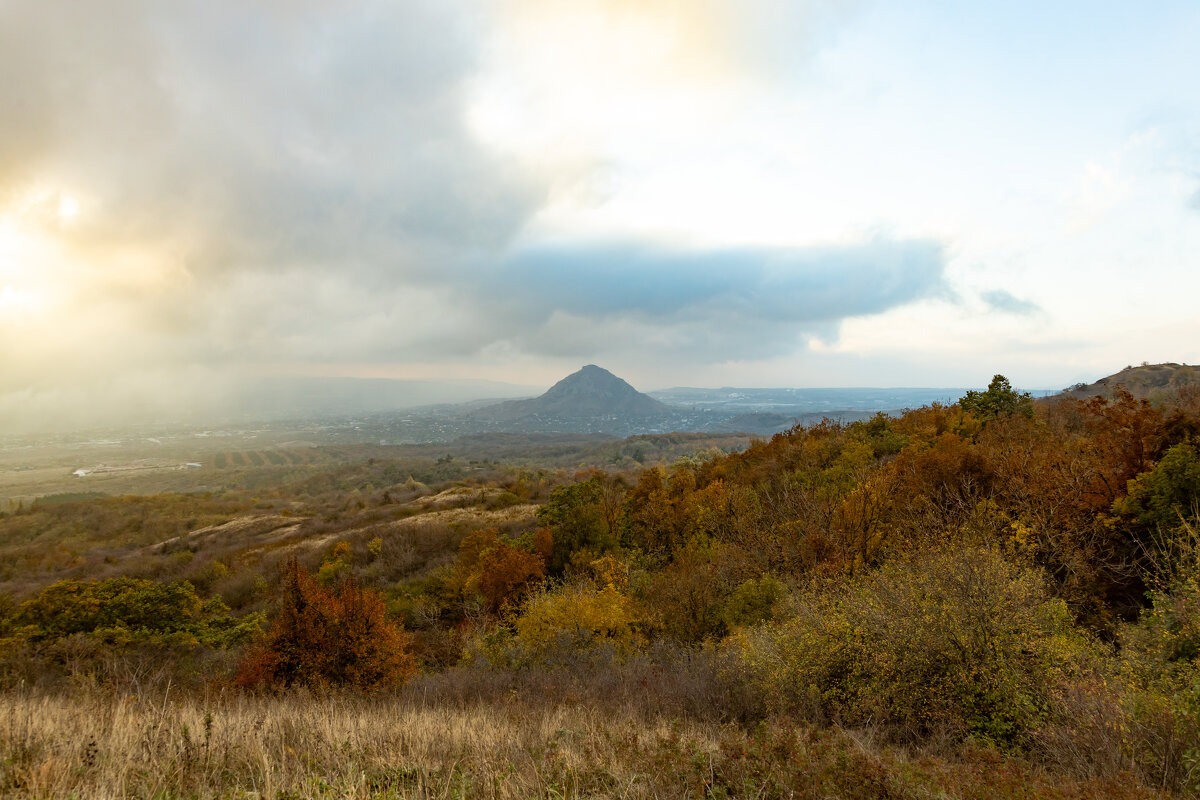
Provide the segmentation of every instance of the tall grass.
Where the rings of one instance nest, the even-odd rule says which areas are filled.
[[[714,748],[713,730],[697,725],[646,724],[644,720],[567,707],[530,708],[507,704],[431,708],[409,699],[338,694],[318,697],[305,693],[268,697],[229,693],[208,697],[173,698],[169,693],[152,699],[94,693],[79,697],[19,691],[0,698],[0,793],[34,797],[110,797],[231,796],[241,791],[268,798],[324,795],[349,798],[384,796],[441,797],[475,795],[518,798],[602,793],[630,797],[653,797],[636,748],[616,754],[611,743],[625,737],[652,742],[683,735],[705,750]]]
[[[88,689],[74,695],[17,689],[0,695],[0,797],[167,798],[247,797],[281,799],[308,797],[369,798],[679,798],[702,797],[807,798],[1091,798],[1142,798],[1158,796],[1124,781],[1073,781],[989,751],[967,752],[953,760],[921,758],[872,745],[870,733],[798,727],[779,719],[752,728],[644,715],[629,708],[557,705],[499,698],[479,703],[427,702],[416,692],[380,696],[298,693],[270,696],[231,693],[137,696]]]

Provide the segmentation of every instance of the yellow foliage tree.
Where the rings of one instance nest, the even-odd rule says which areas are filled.
[[[521,615],[515,621],[514,626],[518,639],[533,652],[543,652],[555,644],[563,644],[573,648],[584,648],[603,642],[610,642],[622,651],[632,650],[641,640],[638,629],[640,619],[633,599],[610,584],[600,588],[580,581],[530,599]]]

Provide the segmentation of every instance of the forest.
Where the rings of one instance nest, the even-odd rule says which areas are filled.
[[[1023,797],[1190,797],[1200,793],[1200,386],[1181,386],[1148,402],[1119,389],[1102,396],[1031,399],[997,374],[988,389],[898,415],[797,427],[740,449],[700,437],[636,437],[621,444],[638,456],[575,468],[455,457],[301,465],[273,479],[201,493],[49,496],[0,511],[0,795],[22,797]]]

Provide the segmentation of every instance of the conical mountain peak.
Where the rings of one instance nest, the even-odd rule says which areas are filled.
[[[662,404],[637,390],[627,382],[605,369],[589,364],[558,382],[545,393],[534,401],[540,405],[543,412],[569,415],[604,415],[641,416],[660,413],[665,410]]]
[[[542,395],[533,399],[507,402],[494,407],[493,413],[509,418],[531,416],[542,418],[576,419],[599,418],[642,418],[661,415],[669,411],[665,405],[638,391],[627,382],[605,369],[589,364],[559,381]]]

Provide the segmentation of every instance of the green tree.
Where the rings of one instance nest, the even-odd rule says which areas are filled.
[[[987,390],[982,392],[973,390],[967,392],[959,401],[960,407],[985,422],[995,419],[1019,414],[1026,417],[1033,417],[1032,396],[1027,392],[1019,393],[1013,389],[1009,381],[1005,376],[998,374],[993,377]]]
[[[1114,511],[1129,518],[1139,526],[1152,531],[1156,529],[1165,531],[1178,527],[1182,520],[1190,517],[1200,511],[1200,453],[1193,444],[1181,443],[1170,448],[1159,462],[1150,470],[1139,475],[1128,482],[1128,495],[1114,502]]]
[[[554,489],[548,500],[538,511],[538,522],[551,530],[553,545],[549,565],[550,574],[559,575],[570,561],[571,554],[584,548],[599,554],[612,549],[617,545],[624,485],[619,478],[601,474],[594,474],[586,480]]]

